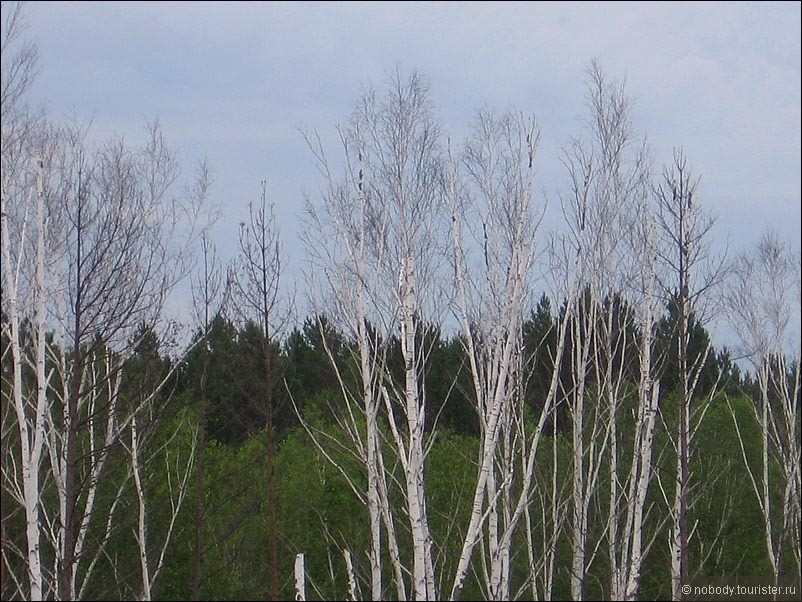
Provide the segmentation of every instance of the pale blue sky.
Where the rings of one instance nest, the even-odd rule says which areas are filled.
[[[187,174],[196,159],[206,156],[216,178],[212,197],[225,209],[217,230],[224,256],[231,249],[237,223],[245,219],[247,202],[258,198],[262,178],[267,180],[293,270],[300,266],[302,249],[296,242],[303,188],[315,192],[321,183],[298,128],[316,128],[335,151],[335,124],[344,121],[354,100],[368,83],[381,84],[396,65],[426,74],[445,131],[460,140],[477,107],[515,108],[535,114],[541,126],[540,185],[554,199],[567,180],[557,160],[560,147],[581,130],[584,113],[584,71],[594,55],[613,78],[626,77],[628,90],[635,100],[634,125],[649,141],[658,165],[670,160],[672,148],[681,145],[701,182],[697,198],[718,216],[717,237],[736,251],[755,242],[765,228],[772,227],[796,249],[800,249],[800,3],[244,3],[135,3],[33,2],[27,5],[28,34],[39,46],[41,71],[29,97],[58,119],[74,109],[84,118],[93,118],[97,135],[117,131],[136,141],[146,118],[158,117]]]

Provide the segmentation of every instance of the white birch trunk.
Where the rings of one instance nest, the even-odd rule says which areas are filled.
[[[167,493],[169,497],[169,521],[166,533],[158,548],[158,555],[154,561],[149,555],[148,548],[153,545],[148,536],[148,513],[146,493],[142,481],[143,461],[147,463],[150,459],[144,456],[142,449],[142,440],[135,412],[130,418],[131,444],[129,450],[131,461],[131,470],[138,502],[137,523],[135,538],[139,549],[140,567],[143,600],[152,600],[152,592],[164,566],[166,555],[177,519],[189,488],[189,481],[194,464],[197,434],[193,433],[193,439],[185,465],[177,455],[174,468],[170,463],[170,452],[166,447],[159,450],[165,454],[165,462]],[[183,425],[179,424],[173,436],[174,438]],[[88,582],[88,576],[83,582]]]
[[[620,554],[619,574],[612,590],[612,597],[625,600],[636,600],[638,595],[644,551],[643,524],[647,494],[652,478],[652,459],[655,427],[660,388],[659,383],[653,376],[652,356],[653,332],[656,317],[655,308],[658,302],[656,294],[656,266],[654,260],[654,246],[653,223],[647,206],[641,208],[642,215],[640,225],[634,223],[635,231],[641,233],[640,244],[636,244],[632,250],[636,266],[648,266],[639,306],[641,339],[639,348],[640,370],[638,388],[638,411],[634,427],[635,431],[632,460],[627,479],[628,483],[625,507],[622,513],[625,517]]]
[[[348,581],[349,600],[354,601],[358,600],[357,585],[350,551],[344,548],[343,553],[346,566],[346,570]]]
[[[402,266],[401,317],[402,355],[405,366],[405,382],[404,389],[407,421],[409,430],[408,459],[406,474],[406,491],[413,550],[413,595],[416,600],[435,600],[434,579],[431,552],[431,540],[426,510],[424,484],[424,472],[423,435],[425,410],[418,384],[418,352],[415,339],[416,329],[414,314],[416,307],[414,269],[411,257],[407,257]]]
[[[627,521],[631,526],[628,535],[631,541],[627,558],[626,575],[626,584],[623,593],[623,600],[636,600],[638,595],[643,557],[643,522],[646,498],[651,478],[651,467],[655,425],[655,420],[659,395],[659,381],[654,381],[651,387],[645,387],[641,397],[649,403],[644,409],[644,417],[639,426],[639,438],[640,442],[637,459],[638,469],[637,482],[634,487],[635,495],[630,503],[631,519]]]
[[[520,520],[526,518],[532,492],[536,454],[546,419],[553,410],[565,331],[561,324],[554,376],[535,433],[530,435],[523,427],[523,362],[521,353],[524,306],[530,292],[530,272],[535,252],[537,222],[532,203],[532,171],[538,136],[534,123],[509,114],[498,118],[482,112],[474,137],[466,148],[465,163],[479,200],[462,199],[457,169],[452,161],[448,192],[451,204],[456,293],[456,314],[460,324],[470,367],[481,430],[481,443],[476,487],[473,492],[472,508],[450,596],[457,600],[462,594],[475,546],[483,539],[482,554],[486,595],[492,599],[508,599],[511,594],[510,576],[513,538]],[[475,248],[463,247],[462,229],[465,217],[472,213],[481,215],[481,223],[467,224],[478,244]],[[530,545],[530,563],[535,565],[534,550]]]
[[[768,386],[769,358],[765,357],[759,378],[761,391],[761,405],[760,409],[761,415],[760,424],[762,425],[761,432],[761,459],[762,477],[761,481],[762,487],[761,492],[763,513],[765,522],[765,533],[767,553],[776,580],[778,573],[778,561],[774,541],[774,532],[771,505],[769,447],[769,401]]]
[[[305,570],[304,553],[298,553],[295,558],[294,570],[295,578],[295,601],[302,602],[306,600],[305,585]]]
[[[677,437],[677,455],[675,479],[675,488],[674,499],[671,511],[671,526],[669,532],[669,543],[671,562],[671,583],[672,601],[676,602],[683,599],[683,595],[681,589],[682,584],[681,579],[681,555],[680,532],[680,502],[681,490],[680,486],[682,470],[681,469],[681,461],[679,451],[679,437]]]
[[[374,383],[374,377],[370,358],[371,351],[365,330],[364,291],[360,290],[358,294],[358,330],[363,392],[363,402],[365,409],[366,425],[367,471],[368,478],[367,499],[371,537],[370,559],[371,565],[371,599],[378,601],[382,599],[381,518],[381,502],[379,492],[379,435],[377,422],[378,408],[378,398]]]
[[[148,540],[147,536],[146,505],[144,492],[140,476],[139,456],[140,456],[138,431],[136,417],[131,418],[131,447],[130,452],[134,479],[138,502],[138,517],[136,539],[138,544],[142,585],[142,600],[148,601],[152,599],[150,586],[151,582],[147,545]]]
[[[25,27],[22,4],[16,3],[10,6],[3,5],[2,44],[2,164],[0,171],[0,275],[3,303],[2,335],[10,347],[11,374],[3,373],[3,412],[8,408],[14,413],[19,440],[19,452],[4,441],[2,455],[10,454],[12,467],[3,460],[4,486],[24,511],[24,550],[18,551],[23,560],[24,574],[15,574],[7,557],[10,546],[5,540],[0,546],[3,582],[12,581],[21,597],[36,600],[50,595],[41,556],[42,516],[40,470],[45,439],[45,421],[49,401],[47,397],[48,377],[45,370],[47,276],[45,250],[49,232],[44,204],[44,154],[50,145],[45,136],[45,125],[30,109],[25,100],[26,93],[34,79],[37,65],[37,47],[22,40]],[[35,380],[31,392],[23,391],[23,366],[33,367]],[[23,341],[25,321],[29,324],[33,342],[30,356]],[[11,224],[17,228],[10,233],[9,214],[18,218]]]
[[[574,373],[574,392],[572,396],[571,414],[572,426],[572,469],[573,479],[572,502],[572,533],[571,542],[572,554],[570,584],[572,600],[578,601],[583,600],[586,563],[587,527],[587,516],[590,500],[592,463],[593,459],[592,450],[586,450],[584,440],[585,392],[588,358],[590,351],[590,325],[593,319],[586,316],[595,306],[595,300],[592,296],[588,306],[581,315],[578,311],[572,323],[574,353],[573,357]],[[586,337],[580,336],[583,329]],[[582,320],[584,329],[580,324]]]
[[[44,599],[44,579],[41,561],[40,542],[40,489],[39,474],[45,438],[45,417],[49,409],[47,396],[48,380],[45,365],[46,298],[45,257],[46,224],[43,191],[43,169],[40,161],[37,177],[34,236],[36,236],[35,284],[32,293],[35,336],[34,354],[36,387],[35,397],[29,401],[24,394],[22,369],[24,362],[20,325],[25,316],[19,296],[25,249],[28,244],[27,231],[30,202],[25,200],[25,217],[19,237],[19,248],[12,252],[7,211],[7,190],[2,190],[2,209],[0,216],[2,233],[3,271],[3,294],[8,304],[8,333],[12,362],[12,389],[11,400],[15,412],[20,441],[20,467],[22,482],[20,495],[25,514],[26,568],[30,599]]]

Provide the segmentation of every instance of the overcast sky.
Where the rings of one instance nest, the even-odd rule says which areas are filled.
[[[56,119],[75,111],[84,119],[92,118],[97,136],[118,132],[136,142],[146,119],[158,117],[187,174],[195,161],[206,156],[215,176],[213,199],[224,207],[217,238],[224,255],[231,252],[237,224],[246,219],[248,201],[258,200],[261,180],[266,180],[294,271],[301,262],[302,247],[296,243],[304,189],[314,193],[322,185],[298,128],[315,128],[333,146],[336,125],[344,121],[360,91],[370,84],[381,86],[395,67],[422,72],[429,79],[433,98],[445,131],[460,140],[478,107],[515,108],[535,115],[542,129],[539,176],[542,193],[554,199],[567,182],[557,160],[560,147],[581,130],[585,113],[585,71],[594,56],[613,79],[626,78],[628,93],[635,99],[634,127],[649,140],[657,166],[670,160],[673,147],[682,146],[701,183],[696,197],[718,216],[716,235],[735,252],[754,243],[769,226],[800,250],[800,3],[390,3],[135,3],[33,2],[27,5],[28,36],[39,44],[41,71],[29,97]]]

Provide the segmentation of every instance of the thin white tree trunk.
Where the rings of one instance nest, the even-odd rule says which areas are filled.
[[[406,473],[406,491],[413,550],[413,594],[416,600],[435,600],[434,579],[431,552],[432,541],[430,535],[425,502],[423,436],[425,410],[418,384],[418,352],[415,339],[416,329],[414,315],[416,306],[415,297],[415,282],[412,258],[408,257],[403,263],[402,268],[401,316],[402,355],[405,365],[405,396],[407,423],[409,430],[408,461]]]
[[[151,580],[147,549],[147,530],[145,497],[140,477],[139,456],[139,438],[136,417],[131,418],[131,447],[130,452],[134,479],[138,502],[137,543],[138,543],[142,584],[142,599],[148,601],[152,599],[150,586]]]
[[[770,486],[769,437],[769,399],[768,388],[769,358],[765,357],[761,371],[762,376],[759,377],[761,392],[761,417],[760,424],[764,426],[761,430],[761,463],[762,473],[761,488],[762,506],[766,528],[765,533],[767,552],[775,579],[778,573],[778,558],[775,550],[772,520]]]
[[[590,501],[591,479],[593,457],[592,450],[586,450],[584,440],[585,394],[588,360],[590,352],[590,329],[594,319],[586,315],[595,309],[595,300],[593,296],[582,313],[578,311],[574,317],[572,331],[573,335],[574,391],[572,395],[571,415],[572,423],[572,468],[573,480],[572,503],[572,556],[570,582],[572,600],[579,601],[583,599],[586,564],[587,528],[587,518]],[[580,320],[585,326],[580,326]]]
[[[611,391],[613,375],[612,374],[611,325],[608,319],[607,330],[604,334],[605,342],[607,347],[604,360],[606,365],[605,385],[608,408],[608,414],[607,419],[610,431],[609,482],[609,496],[608,553],[610,561],[611,577],[612,584],[611,591],[613,599],[621,599],[623,591],[623,569],[619,555],[622,546],[620,541],[618,508],[619,504],[619,482],[620,478],[618,460],[618,432],[616,420],[617,400],[617,392]],[[614,304],[610,303],[608,311],[608,317],[611,321]]]
[[[627,520],[625,564],[626,583],[623,593],[624,600],[635,600],[639,587],[643,554],[643,538],[642,533],[645,504],[652,473],[652,454],[657,408],[659,397],[659,381],[652,378],[652,332],[654,321],[653,303],[656,278],[654,265],[650,263],[650,273],[645,292],[645,314],[641,324],[640,369],[638,400],[638,415],[635,427],[636,436],[633,448],[633,464],[630,473],[630,491],[627,512]],[[647,244],[646,253],[650,256],[648,245],[651,228],[647,223]]]
[[[19,240],[20,247],[16,254],[12,254],[7,215],[5,207],[8,202],[7,191],[3,191],[3,209],[0,213],[2,236],[4,275],[3,294],[8,304],[8,331],[12,360],[12,401],[17,420],[20,442],[20,466],[22,480],[21,497],[25,512],[26,564],[29,593],[32,600],[42,599],[44,594],[40,546],[40,490],[39,473],[45,436],[45,415],[47,411],[47,394],[48,380],[45,370],[45,330],[46,326],[45,303],[46,298],[45,279],[45,245],[46,231],[41,162],[37,176],[35,227],[36,245],[35,282],[33,293],[34,309],[36,395],[31,404],[25,397],[22,386],[22,369],[24,362],[20,326],[23,316],[19,295],[20,278],[25,254],[24,247],[27,243],[28,208],[30,204],[26,201],[26,213]],[[32,414],[28,411],[28,407],[34,407]]]
[[[486,585],[490,599],[495,600],[500,599],[498,590],[501,577],[501,564],[499,560],[500,549],[499,546],[499,509],[498,498],[501,492],[497,486],[496,479],[496,469],[494,465],[488,475],[486,486],[486,495],[489,505],[487,523],[487,534],[488,538],[487,547],[490,566],[489,579]]]
[[[675,488],[674,499],[672,507],[672,522],[669,534],[669,544],[671,559],[671,568],[672,600],[675,602],[683,599],[681,589],[682,584],[681,579],[681,554],[680,531],[680,501],[681,491],[680,484],[682,471],[679,450],[679,436],[677,439],[677,457],[675,479]]]
[[[197,434],[193,434],[192,444],[185,466],[181,467],[181,458],[176,455],[175,468],[171,467],[169,450],[164,446],[157,451],[165,453],[166,488],[170,503],[169,512],[169,523],[160,546],[158,557],[154,566],[148,554],[149,541],[148,536],[148,514],[146,494],[142,482],[142,442],[135,412],[130,418],[131,444],[130,448],[131,468],[138,501],[138,521],[136,538],[139,550],[143,600],[151,600],[153,590],[164,566],[167,552],[178,516],[189,488],[189,481],[194,464]],[[173,436],[177,435],[183,424],[179,424]],[[149,459],[143,458],[146,463]]]
[[[344,548],[343,553],[345,561],[348,580],[349,601],[354,601],[358,600],[357,585],[350,551]]]
[[[363,403],[365,408],[366,422],[367,472],[368,477],[367,500],[371,538],[370,558],[371,566],[371,599],[378,601],[382,599],[381,516],[379,489],[379,437],[377,420],[378,410],[378,402],[370,356],[370,348],[366,332],[364,304],[364,291],[360,290],[358,294],[358,330],[363,392]]]
[[[485,497],[489,497],[487,486],[488,481],[491,477],[498,438],[499,421],[504,399],[504,393],[499,388],[492,399],[490,411],[482,440],[482,462],[480,466],[477,485],[474,492],[470,521],[464,539],[457,571],[452,589],[452,599],[458,599],[464,586],[464,581],[467,576],[473,549],[481,536],[482,523],[485,519],[484,504]],[[505,382],[512,346],[508,345],[499,377],[499,382]]]
[[[306,601],[305,586],[305,570],[304,553],[298,553],[295,558],[294,570],[295,578],[295,600],[301,602]]]
[[[638,451],[638,477],[634,497],[631,503],[631,543],[629,548],[628,565],[626,573],[626,583],[623,599],[628,600],[635,600],[638,594],[643,556],[643,524],[645,504],[651,477],[651,466],[656,414],[659,395],[659,381],[654,381],[650,387],[645,387],[641,395],[642,400],[649,402],[644,409],[645,415],[640,423],[639,430],[640,445]]]
[[[516,309],[520,309],[516,302],[520,303],[522,292],[520,288],[515,288],[510,302],[510,314],[504,317],[509,321],[505,325],[508,336],[514,338],[501,342],[502,350],[495,361],[496,365],[486,367],[486,373],[493,373],[493,383],[486,383],[493,388],[484,395],[485,385],[482,381],[477,368],[476,354],[466,310],[462,312],[463,333],[467,338],[475,389],[484,405],[483,420],[484,430],[482,436],[482,454],[477,483],[474,493],[470,520],[465,536],[451,595],[452,599],[459,599],[467,576],[473,549],[481,536],[483,522],[496,514],[495,505],[499,496],[495,486],[493,474],[503,417],[502,413],[509,402],[509,396],[507,380],[511,370],[518,329]],[[491,506],[486,517],[484,509],[485,498]],[[458,267],[458,281],[463,277]],[[459,290],[464,290],[464,285],[458,283]],[[460,238],[455,234],[457,245]]]
[[[648,274],[644,282],[640,326],[641,338],[639,351],[640,369],[638,392],[638,408],[634,429],[632,462],[627,478],[628,483],[625,507],[622,513],[625,517],[619,554],[620,562],[611,593],[613,598],[628,600],[636,600],[639,589],[643,554],[643,524],[646,498],[652,478],[652,456],[659,390],[659,382],[653,378],[652,351],[656,298],[655,292],[656,280],[656,269],[652,257],[653,233],[651,219],[648,215],[648,209],[643,207],[644,214],[642,246],[636,245],[633,252],[642,258],[635,257],[635,265],[648,263]]]

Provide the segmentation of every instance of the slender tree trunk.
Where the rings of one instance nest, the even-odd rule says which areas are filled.
[[[418,382],[418,352],[415,339],[416,327],[414,315],[415,307],[415,285],[412,258],[408,257],[403,266],[402,303],[402,354],[405,364],[405,394],[406,412],[409,429],[408,466],[406,477],[407,499],[413,549],[413,592],[416,600],[431,600],[436,599],[432,560],[432,546],[425,501],[423,439],[425,410]]]
[[[360,289],[358,303],[358,329],[362,382],[363,389],[362,393],[366,416],[367,464],[368,484],[367,497],[371,538],[370,558],[371,566],[371,596],[374,601],[382,600],[381,515],[379,484],[379,437],[377,420],[378,416],[378,400],[373,383],[374,379],[371,365],[370,348],[366,331],[364,304],[364,292]]]
[[[145,493],[141,482],[139,460],[140,455],[138,430],[136,416],[131,418],[131,455],[133,474],[138,501],[138,515],[137,538],[139,546],[140,565],[142,581],[142,600],[148,601],[152,600],[150,568],[147,551],[148,546],[146,508]]]
[[[12,397],[20,440],[22,495],[25,515],[26,563],[30,599],[42,599],[45,590],[40,548],[40,491],[39,470],[44,442],[45,416],[47,409],[47,379],[45,371],[45,267],[44,256],[45,234],[45,216],[42,183],[43,175],[40,161],[37,179],[36,241],[36,282],[33,294],[35,305],[35,358],[36,392],[35,403],[31,404],[24,398],[22,369],[25,363],[20,326],[22,320],[19,293],[19,271],[14,269],[8,225],[8,219],[5,208],[1,214],[4,277],[3,295],[8,303],[9,334],[12,360]],[[32,416],[26,409],[30,404],[35,408]],[[6,191],[3,191],[3,206],[7,204]],[[22,247],[20,248],[17,261],[22,261]],[[21,247],[25,244],[24,235],[20,241]]]
[[[295,600],[301,602],[306,601],[305,584],[305,560],[303,552],[296,555],[294,568],[295,578],[295,592],[296,590]]]
[[[774,577],[776,582],[779,571],[779,563],[778,554],[782,552],[775,547],[772,510],[770,487],[769,432],[771,428],[769,421],[769,398],[770,358],[766,355],[759,370],[759,377],[761,393],[760,409],[761,431],[761,449],[762,487],[761,491],[763,515],[766,527],[765,532],[767,553]]]
[[[637,471],[633,474],[634,494],[630,503],[631,517],[627,521],[630,525],[631,541],[629,545],[628,563],[626,567],[626,582],[623,598],[627,600],[636,600],[639,589],[643,556],[643,524],[645,504],[651,477],[651,463],[657,405],[659,397],[659,383],[648,378],[642,389],[641,395],[642,415],[638,422],[637,441],[635,453],[637,454]]]
[[[690,412],[688,358],[689,319],[688,312],[689,290],[689,254],[690,246],[687,222],[685,196],[690,201],[689,192],[681,190],[674,193],[680,195],[676,204],[678,213],[678,261],[679,293],[677,301],[678,305],[678,346],[679,376],[679,470],[679,501],[677,525],[679,541],[680,585],[689,584],[688,523],[689,450],[689,424]]]
[[[643,556],[643,525],[645,506],[649,486],[652,476],[652,457],[654,434],[660,387],[659,381],[653,378],[652,355],[653,331],[655,319],[654,306],[655,302],[656,268],[653,258],[652,222],[650,217],[646,217],[644,236],[645,245],[641,248],[649,267],[644,289],[643,312],[640,322],[641,337],[639,357],[640,369],[638,392],[638,414],[635,426],[635,441],[633,445],[633,462],[630,474],[629,500],[627,504],[626,535],[627,539],[624,568],[625,585],[622,596],[626,600],[636,600],[639,589]]]
[[[609,482],[609,496],[608,551],[611,567],[611,595],[613,599],[621,599],[623,592],[623,568],[620,555],[622,547],[619,529],[619,482],[620,476],[618,459],[617,394],[613,386],[613,368],[612,321],[615,304],[611,301],[608,310],[606,329],[604,336],[605,349],[604,366],[606,373],[604,379],[604,385],[608,406],[608,414],[607,419],[610,431]]]
[[[679,430],[680,476],[679,487],[680,491],[678,524],[680,552],[680,579],[681,585],[689,584],[688,529],[687,521],[688,517],[689,455],[689,407],[687,375],[688,366],[687,361],[687,320],[684,293],[680,300],[679,312],[680,330],[679,352],[680,370],[680,415]],[[682,291],[686,291],[684,277],[682,283]]]
[[[582,302],[586,307],[574,315],[573,326],[573,367],[574,375],[571,412],[572,418],[572,461],[573,481],[572,504],[572,556],[570,585],[572,599],[576,601],[583,600],[586,565],[587,528],[589,497],[591,490],[590,482],[593,477],[592,455],[586,448],[584,442],[585,395],[591,330],[594,320],[587,315],[595,311],[595,298],[591,297],[588,303]],[[584,459],[588,454],[588,462]]]
[[[17,546],[7,544],[5,522],[10,514],[4,511],[0,531],[0,592],[4,592],[8,577],[12,579],[20,596],[36,600],[51,594],[42,565],[41,542],[41,494],[40,469],[45,437],[45,416],[49,411],[47,395],[48,380],[45,369],[46,287],[45,247],[48,231],[43,192],[44,170],[42,156],[36,163],[36,208],[29,212],[33,195],[26,177],[38,150],[33,150],[42,140],[42,123],[30,113],[24,97],[35,76],[37,61],[37,47],[21,39],[25,29],[23,3],[4,4],[1,42],[3,58],[2,73],[2,165],[0,171],[0,241],[3,312],[2,336],[7,336],[11,354],[10,392],[5,389],[8,375],[3,367],[3,397],[8,399],[16,416],[20,455],[15,459],[11,450],[11,466],[6,461],[7,438],[3,441],[2,474],[4,479],[10,474],[24,510],[24,550],[19,550],[27,574],[16,576],[7,563],[8,553]],[[24,265],[35,247],[35,284],[30,291],[33,313],[22,308],[26,301],[19,280],[31,276]],[[32,358],[35,363],[35,397],[23,389],[23,368]],[[31,318],[34,336],[34,358],[27,357],[21,324]],[[21,228],[11,238],[9,230],[9,214],[24,206]],[[26,234],[30,215],[35,218],[35,246]],[[3,411],[2,434],[6,436],[6,415]],[[21,477],[22,488],[16,480]]]
[[[681,150],[675,150],[673,169],[664,169],[664,183],[655,190],[659,208],[657,216],[661,240],[659,255],[669,279],[662,283],[663,291],[676,307],[678,410],[676,449],[677,456],[676,491],[673,513],[674,531],[671,536],[673,597],[682,600],[681,585],[687,585],[691,576],[689,550],[690,534],[688,524],[691,505],[689,465],[691,461],[693,437],[696,427],[691,424],[691,418],[698,413],[691,411],[697,386],[710,350],[710,342],[703,352],[690,357],[691,320],[696,320],[705,314],[705,295],[720,283],[723,273],[722,264],[715,265],[707,239],[714,221],[701,211],[694,197],[699,179],[693,180]],[[716,385],[705,394],[704,408],[709,403],[716,391]]]
[[[358,600],[357,585],[356,578],[354,572],[350,550],[344,548],[343,552],[346,566],[346,572],[348,579],[348,589],[349,593],[348,600],[352,602]],[[377,600],[377,598],[373,598],[373,600]]]

